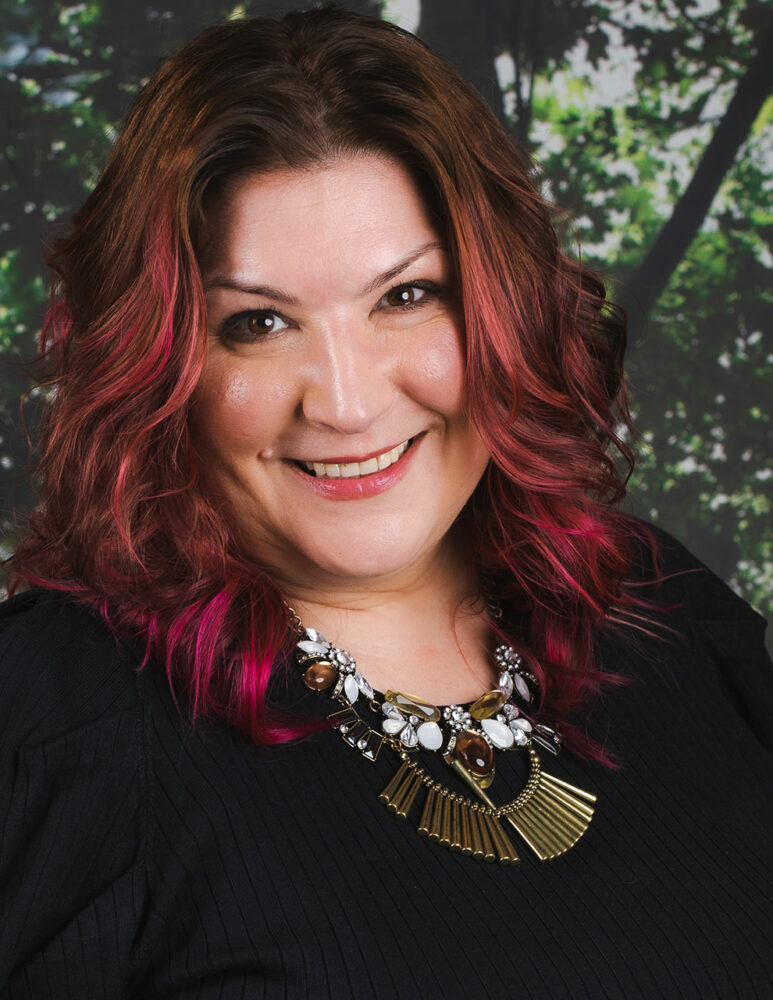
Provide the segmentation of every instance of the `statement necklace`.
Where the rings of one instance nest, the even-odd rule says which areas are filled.
[[[333,646],[318,630],[305,627],[297,614],[290,608],[291,626],[299,637],[294,654],[308,689],[325,692],[342,707],[327,716],[344,741],[366,759],[374,762],[385,743],[401,759],[398,769],[378,798],[397,819],[407,818],[422,791],[426,792],[417,832],[433,842],[473,858],[513,865],[520,860],[502,822],[506,820],[541,861],[562,855],[580,839],[593,817],[596,796],[543,771],[535,745],[557,755],[561,746],[560,736],[549,726],[526,717],[521,710],[532,704],[536,691],[536,677],[522,667],[521,659],[509,645],[499,645],[494,653],[499,673],[498,685],[468,706],[450,705],[441,709],[415,696],[390,689],[380,700],[348,651]],[[486,791],[495,778],[495,752],[519,749],[528,753],[530,773],[521,792],[507,804],[496,806]],[[475,795],[474,800],[436,781],[420,761],[420,751],[437,752]],[[379,728],[364,719],[361,710],[363,704],[380,717]]]

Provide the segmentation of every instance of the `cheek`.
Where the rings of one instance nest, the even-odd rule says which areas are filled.
[[[448,430],[445,458],[449,469],[453,466],[460,489],[471,492],[488,464],[490,455],[468,415],[465,404],[465,361],[463,337],[457,324],[441,330],[424,342],[423,350],[415,354],[406,370],[406,377],[411,380],[409,391],[413,398],[443,418]]]
[[[242,366],[210,364],[205,371],[194,396],[191,412],[191,427],[195,439],[209,451],[220,455],[247,450],[252,452],[271,443],[292,413],[291,393],[282,379],[265,377],[265,373]]]
[[[414,395],[429,407],[450,416],[462,408],[464,393],[464,361],[461,337],[456,329],[446,327],[424,342],[420,351],[413,352],[406,370],[406,376],[412,386]]]

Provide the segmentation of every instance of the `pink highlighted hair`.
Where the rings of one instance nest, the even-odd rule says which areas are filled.
[[[211,28],[162,65],[137,99],[94,192],[74,218],[72,234],[56,243],[48,260],[55,276],[52,304],[43,332],[50,398],[39,465],[40,503],[10,565],[17,579],[68,591],[101,613],[117,632],[141,640],[197,716],[219,716],[260,744],[283,742],[309,728],[270,709],[268,682],[286,659],[289,632],[282,597],[268,573],[241,554],[227,510],[206,490],[188,424],[188,408],[201,371],[206,333],[205,305],[197,261],[205,245],[207,209],[235,176],[283,167],[308,168],[357,151],[376,152],[400,160],[413,174],[454,259],[466,319],[467,405],[493,456],[488,470],[464,513],[471,554],[508,609],[506,634],[543,681],[543,706],[578,750],[604,759],[580,723],[589,697],[616,678],[596,670],[594,649],[599,630],[611,620],[636,619],[637,600],[625,582],[642,528],[617,510],[633,458],[617,432],[628,421],[621,369],[625,338],[624,320],[595,275],[562,253],[546,205],[533,183],[529,164],[479,96],[418,40],[390,24],[342,12],[311,11],[277,20],[249,19]]]

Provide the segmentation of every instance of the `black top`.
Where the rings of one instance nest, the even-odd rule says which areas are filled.
[[[605,638],[604,664],[641,682],[607,695],[594,715],[594,730],[624,761],[617,771],[563,754],[543,762],[549,771],[598,795],[597,815],[578,845],[557,859],[541,863],[524,848],[519,866],[502,867],[450,852],[416,835],[417,815],[398,823],[376,799],[395,770],[395,755],[387,750],[370,764],[330,730],[292,746],[260,750],[221,725],[189,727],[157,669],[135,670],[136,656],[120,647],[104,626],[75,604],[51,592],[32,590],[3,605],[0,640],[0,995],[4,998],[288,998],[514,998],[614,1000],[773,997],[773,892],[771,888],[773,673],[762,646],[763,620],[674,541],[666,539],[665,569],[674,574],[658,597],[681,606],[659,616],[678,632],[671,640]],[[513,786],[522,753],[498,753],[494,797]],[[304,710],[329,711],[326,695],[302,694]]]

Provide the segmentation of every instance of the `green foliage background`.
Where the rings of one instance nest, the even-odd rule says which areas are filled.
[[[547,194],[574,220],[568,233],[586,261],[602,271],[630,311],[633,337],[629,355],[629,382],[639,430],[639,464],[631,488],[631,509],[672,531],[757,607],[766,612],[773,583],[773,464],[770,421],[773,236],[773,99],[770,94],[773,42],[770,4],[761,0],[551,0],[397,0],[364,2],[339,5],[391,18],[416,31],[478,86],[503,120],[534,154]],[[168,0],[155,5],[106,0],[74,4],[44,0],[0,0],[0,105],[3,109],[3,147],[0,162],[0,347],[4,360],[0,390],[0,490],[5,537],[13,539],[12,509],[29,505],[29,485],[17,474],[27,460],[17,404],[27,382],[17,359],[31,357],[47,294],[42,242],[55,226],[64,223],[92,186],[129,102],[161,58],[213,21],[253,13],[279,13],[304,3],[221,3],[214,0]],[[744,119],[729,104],[735,94],[743,95],[750,123],[734,141],[710,145],[717,130]],[[705,204],[695,206],[686,194],[694,177]],[[686,250],[674,266],[666,258],[682,238]]]

